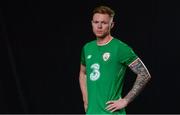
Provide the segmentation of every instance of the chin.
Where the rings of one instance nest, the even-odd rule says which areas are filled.
[[[105,35],[100,34],[96,34],[96,37],[101,38],[105,37]]]

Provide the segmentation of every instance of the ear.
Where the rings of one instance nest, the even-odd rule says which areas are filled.
[[[91,26],[93,24],[93,20],[91,20]]]
[[[114,22],[112,22],[111,25],[111,30],[114,26]]]

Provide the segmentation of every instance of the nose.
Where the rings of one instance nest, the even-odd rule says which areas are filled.
[[[102,28],[102,24],[100,22],[98,25],[98,28]]]

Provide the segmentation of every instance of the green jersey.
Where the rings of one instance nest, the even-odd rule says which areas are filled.
[[[123,85],[125,71],[128,65],[134,61],[137,57],[137,56],[130,47],[121,41],[115,38],[113,38],[110,42],[104,45],[97,45],[97,40],[92,41],[88,43],[83,47],[81,55],[81,64],[85,65],[86,69],[87,83],[88,103],[87,114],[107,114],[111,113],[111,112],[105,109],[107,107],[106,102],[110,101],[111,100],[116,100],[120,98],[121,98],[121,94]],[[114,112],[116,114],[125,114],[125,109],[121,109],[121,110]]]

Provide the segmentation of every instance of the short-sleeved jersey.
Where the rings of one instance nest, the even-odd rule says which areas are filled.
[[[120,98],[121,98],[121,94],[123,85],[125,71],[128,65],[138,58],[137,56],[131,48],[126,44],[118,39],[114,38],[107,44],[103,45],[97,45],[97,40],[92,41],[88,43],[83,47],[81,55],[81,64],[85,65],[86,69],[87,86],[88,100],[88,106],[86,115],[87,114],[110,114],[111,112],[106,110],[105,108],[107,107],[106,102],[112,100],[116,100]],[[125,109],[123,109],[115,112],[113,113],[117,114],[125,114]]]

